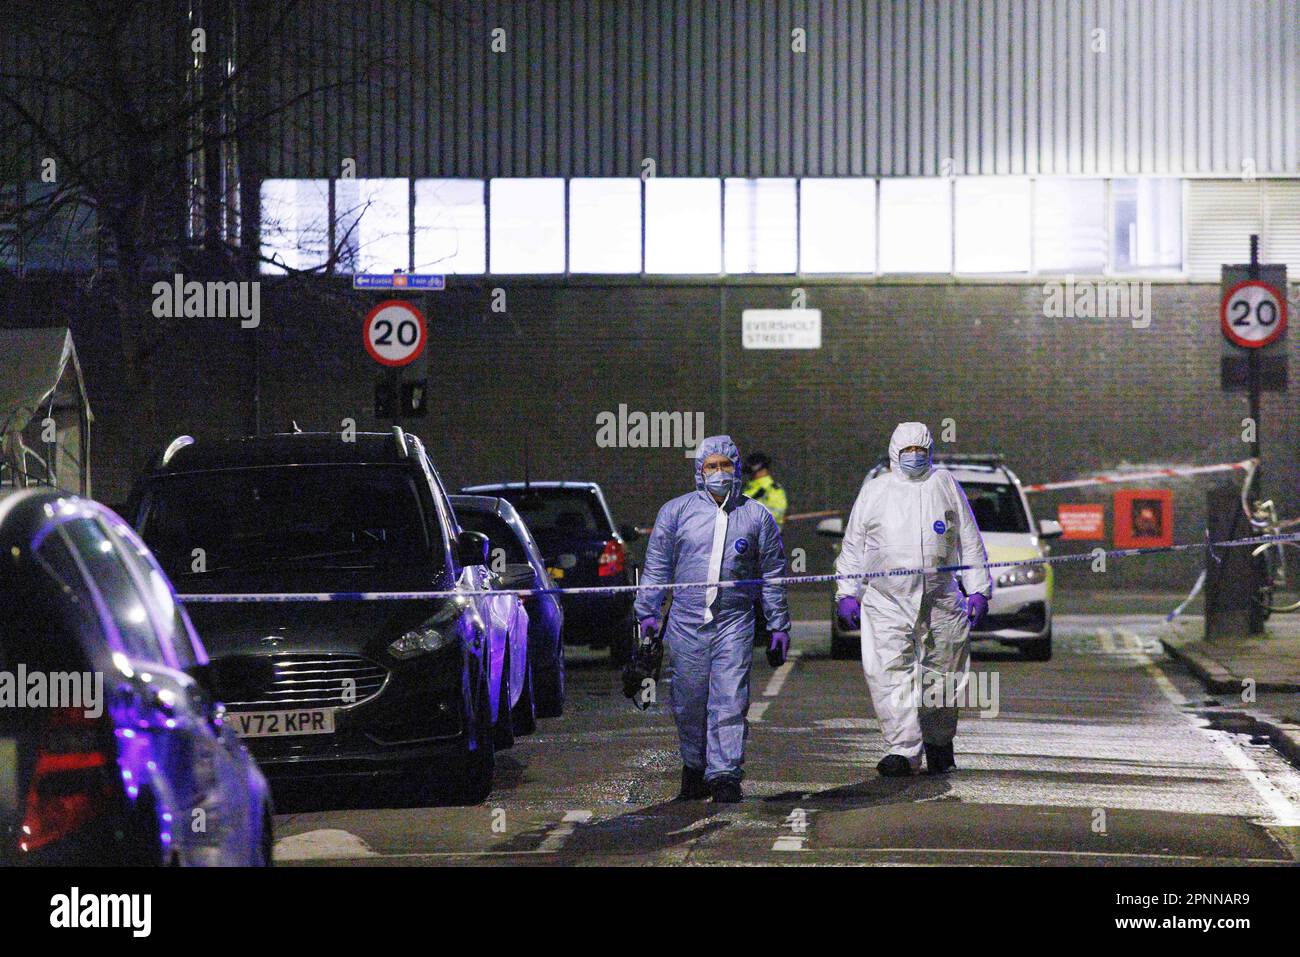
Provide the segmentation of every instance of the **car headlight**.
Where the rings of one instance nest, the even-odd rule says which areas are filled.
[[[1046,576],[1046,566],[1041,564],[1030,564],[1015,567],[998,576],[996,584],[1001,587],[1005,587],[1038,583],[1044,581]]]
[[[388,646],[388,653],[396,659],[403,660],[434,652],[451,644],[453,639],[447,632],[431,625],[426,624],[407,632]]]

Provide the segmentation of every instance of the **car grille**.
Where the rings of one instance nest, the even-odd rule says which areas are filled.
[[[245,700],[225,702],[229,707],[235,710],[349,707],[372,699],[381,691],[388,677],[386,669],[361,656],[318,654],[281,654],[272,656],[275,674],[273,682]]]

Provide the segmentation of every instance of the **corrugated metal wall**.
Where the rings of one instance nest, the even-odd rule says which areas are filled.
[[[638,175],[644,158],[655,159],[658,175],[773,176],[988,174],[1240,174],[1248,163],[1258,175],[1300,174],[1300,4],[1292,0],[726,0],[556,0],[423,3],[400,0],[310,0],[296,19],[295,38],[282,49],[285,92],[327,82],[341,84],[305,100],[276,128],[267,176],[336,176],[342,157],[355,157],[362,176]],[[807,53],[792,52],[792,31],[806,30]],[[489,49],[495,28],[504,30],[505,53]],[[368,82],[345,79],[362,63]]]

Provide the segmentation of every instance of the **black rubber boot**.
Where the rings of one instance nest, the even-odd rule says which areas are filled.
[[[877,770],[882,777],[902,777],[911,776],[912,770],[909,760],[901,755],[891,754],[884,757],[877,765]]]
[[[953,744],[944,745],[937,745],[925,744],[927,772],[932,775],[950,773],[956,769]]]
[[[743,797],[740,782],[731,778],[722,778],[713,782],[713,803],[738,803],[742,801]]]
[[[680,791],[677,800],[700,800],[709,797],[711,792],[705,782],[703,770],[684,766],[682,770]]]

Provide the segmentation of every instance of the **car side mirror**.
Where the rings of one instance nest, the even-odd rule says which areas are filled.
[[[627,544],[639,539],[641,535],[636,526],[631,524],[626,524],[619,527],[619,534]]]
[[[829,538],[842,538],[844,534],[844,520],[838,516],[821,520],[816,527],[816,534]]]
[[[488,537],[482,533],[473,531],[462,531],[457,540],[457,560],[462,567],[488,565],[490,544]]]
[[[1063,534],[1063,529],[1059,521],[1051,519],[1043,519],[1039,521],[1039,537],[1044,540],[1050,540],[1060,538]]]
[[[498,576],[502,588],[509,589],[531,589],[537,586],[536,574],[531,565],[524,563],[507,563],[503,572]]]

